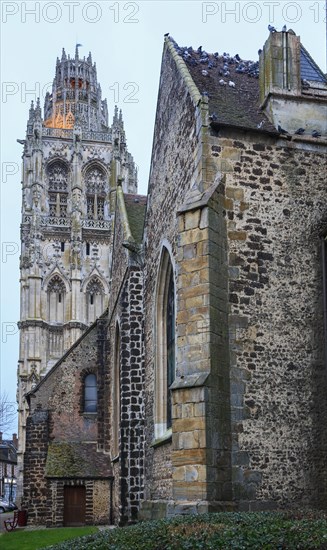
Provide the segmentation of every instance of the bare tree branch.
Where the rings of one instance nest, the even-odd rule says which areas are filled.
[[[11,436],[13,431],[17,431],[16,425],[17,421],[16,417],[17,415],[17,406],[16,402],[10,401],[9,398],[8,393],[2,392],[0,395],[0,431],[7,434]]]

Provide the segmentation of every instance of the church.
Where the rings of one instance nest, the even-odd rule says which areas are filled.
[[[71,57],[64,52],[57,62],[52,92],[46,96],[43,115],[39,102],[30,109],[23,155],[20,353],[18,374],[20,491],[22,507],[28,510],[30,524],[51,526],[93,524],[123,524],[145,519],[227,510],[261,510],[297,506],[326,507],[327,498],[327,110],[327,79],[293,30],[280,32],[271,31],[257,61],[180,46],[171,37],[165,36],[147,197],[137,194],[137,170],[127,147],[122,114],[115,109],[111,126],[92,58]]]

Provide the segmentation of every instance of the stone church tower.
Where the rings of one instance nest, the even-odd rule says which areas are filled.
[[[120,177],[124,192],[135,193],[137,189],[137,175],[132,156],[127,151],[122,115],[115,106],[112,126],[108,125],[107,99],[102,100],[100,85],[97,80],[96,64],[92,62],[91,54],[86,58],[80,58],[77,46],[75,56],[70,58],[63,49],[61,61],[58,57],[51,94],[46,94],[43,119],[39,100],[30,109],[25,140],[18,140],[24,146],[22,176],[21,275],[20,351],[18,368],[19,446],[19,470],[18,489],[21,489],[27,408],[25,396],[47,373],[58,360],[107,307],[109,294],[112,232],[116,182]]]

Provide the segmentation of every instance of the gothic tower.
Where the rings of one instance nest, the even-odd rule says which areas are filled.
[[[106,99],[102,100],[100,85],[97,81],[96,65],[90,55],[81,59],[76,45],[75,57],[71,58],[63,50],[61,60],[57,60],[51,95],[47,92],[42,116],[39,99],[30,109],[25,140],[17,140],[24,145],[22,175],[21,274],[20,350],[18,368],[18,399],[19,416],[18,491],[22,487],[27,407],[25,396],[106,308],[108,302],[111,247],[116,181],[120,177],[125,192],[133,193],[137,192],[137,176],[133,158],[127,150],[122,115],[115,106],[112,126],[108,126],[108,111]]]

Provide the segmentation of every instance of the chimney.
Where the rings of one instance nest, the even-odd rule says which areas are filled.
[[[326,136],[327,130],[327,83],[324,75],[301,44],[300,37],[291,30],[282,32],[270,32],[269,36],[260,55],[259,66],[260,107],[277,130],[279,126],[292,136],[300,128],[304,129],[303,137],[310,137],[313,129],[317,130],[321,135]],[[310,81],[306,80],[310,77]]]
[[[14,446],[17,450],[18,448],[18,440],[17,435],[15,432],[12,436],[13,447]]]
[[[292,30],[288,32],[271,32],[268,39],[265,44],[259,60],[260,84],[260,101],[262,105],[271,93],[283,93],[295,95],[299,95],[301,91],[300,56],[300,37],[295,35]]]

